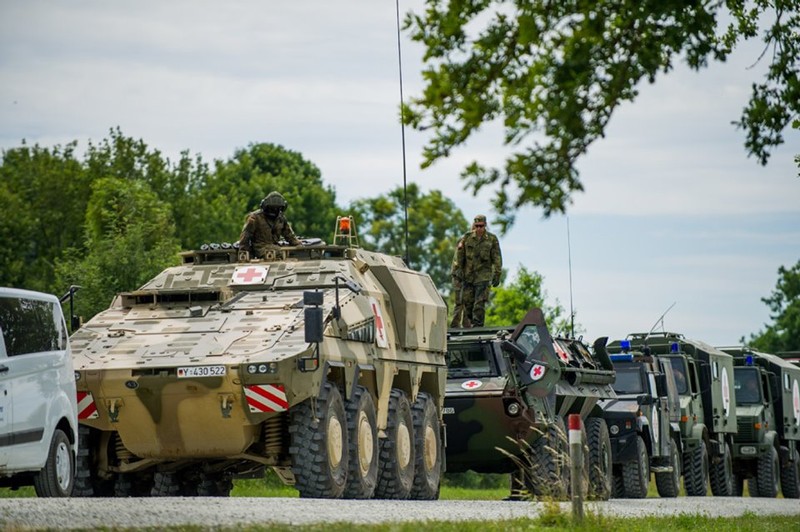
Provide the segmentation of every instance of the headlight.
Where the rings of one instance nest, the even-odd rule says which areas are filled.
[[[757,451],[756,447],[752,446],[742,446],[740,449],[741,454],[744,455],[756,455]]]
[[[516,402],[512,402],[508,404],[507,409],[507,413],[511,416],[515,416],[519,414],[520,410],[520,405]]]
[[[619,432],[619,426],[614,424],[615,425],[611,425],[609,430],[612,435],[617,435]]]

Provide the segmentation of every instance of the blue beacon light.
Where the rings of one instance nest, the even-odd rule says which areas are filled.
[[[745,358],[745,364],[748,366],[752,366],[754,361],[754,358],[752,354],[748,354]]]
[[[630,340],[625,339],[620,341],[620,347],[622,351],[626,353],[630,351],[631,347],[631,343]]]
[[[670,352],[673,353],[679,353],[679,344],[676,342],[672,342],[670,346]]]

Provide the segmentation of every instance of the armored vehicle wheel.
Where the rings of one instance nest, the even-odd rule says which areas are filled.
[[[415,465],[414,482],[409,498],[419,500],[438,500],[442,469],[442,449],[440,433],[440,424],[434,399],[428,393],[420,392],[412,408],[412,412],[415,440],[414,444],[415,452]]]
[[[415,462],[414,435],[414,430],[411,406],[405,393],[398,389],[392,389],[389,404],[388,420],[386,432],[387,437],[380,440],[379,451],[379,466],[378,481],[375,492],[374,497],[382,499],[407,499],[413,487]]]
[[[153,485],[150,494],[154,497],[181,496],[197,496],[197,479],[192,477],[188,471],[156,471],[153,475]]]
[[[790,498],[795,499],[800,498],[800,454],[795,447],[789,454],[790,459],[781,467],[780,474],[781,488],[784,498]]]
[[[712,494],[716,496],[734,496],[734,481],[732,457],[730,446],[726,443],[724,445],[724,456],[718,458],[716,462],[711,465],[709,473]]]
[[[343,401],[338,387],[327,381],[320,391],[319,398],[311,398],[291,409],[291,414],[289,431],[291,436],[290,452],[293,464],[292,468],[296,481],[295,486],[303,498],[339,498],[343,495],[346,484],[349,462],[347,421]],[[313,401],[317,405],[313,409]]]
[[[527,479],[530,484],[528,488],[533,496],[540,497],[551,497],[555,499],[565,499],[569,482],[569,469],[567,463],[567,443],[566,432],[563,420],[559,417],[556,422],[550,425],[542,437],[533,442],[530,455],[531,469]]]
[[[655,473],[655,478],[657,490],[661,497],[677,497],[680,488],[681,468],[681,460],[677,444],[674,440],[670,440],[670,453],[668,465],[672,467],[672,472],[667,472]]]
[[[96,450],[92,436],[92,430],[87,426],[79,425],[79,439],[78,454],[76,462],[76,471],[75,486],[72,495],[75,497],[109,497],[114,495],[114,484],[113,480],[103,479],[99,478],[97,473],[96,464],[97,460],[93,456],[92,451]]]
[[[588,498],[598,500],[607,500],[611,497],[612,485],[612,461],[610,436],[607,425],[603,418],[591,417],[586,420],[586,433],[588,446],[589,464],[589,487]]]
[[[688,452],[684,454],[684,487],[688,496],[706,496],[707,492],[708,467],[708,454],[704,439],[699,445]]]
[[[622,465],[623,481],[625,496],[629,498],[646,498],[650,480],[649,459],[646,446],[642,438],[639,436],[636,437],[636,459]]]
[[[69,439],[62,430],[56,429],[53,434],[48,453],[44,466],[34,477],[34,488],[38,497],[69,497],[74,489],[76,466]]]
[[[739,497],[743,496],[744,484],[744,479],[740,475],[734,474],[733,477],[733,495]]]
[[[611,498],[623,498],[625,495],[623,477],[620,475],[612,474],[612,479]]]
[[[209,497],[228,497],[233,487],[233,483],[230,477],[224,473],[220,472],[201,472],[199,482],[197,489],[197,495]]]
[[[755,495],[759,497],[765,497],[772,498],[777,497],[779,486],[779,463],[778,454],[774,447],[770,447],[769,450],[758,458],[757,473],[756,481],[750,484],[751,489],[754,483],[757,487],[757,492],[750,495]]]
[[[503,500],[512,501],[521,501],[529,499],[525,485],[525,472],[520,468],[517,469],[509,474],[510,486],[510,495]]]
[[[116,476],[114,487],[114,497],[141,497],[150,496],[153,483],[153,472],[144,472],[140,473],[121,473]]]
[[[356,386],[351,399],[347,401],[346,408],[349,445],[349,469],[346,488],[344,494],[344,498],[368,499],[373,496],[377,482],[378,468],[378,441],[375,406],[370,392],[364,386]]]

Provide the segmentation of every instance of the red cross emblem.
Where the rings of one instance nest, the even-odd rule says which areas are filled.
[[[232,283],[237,284],[258,284],[262,283],[266,280],[268,269],[262,266],[249,266],[247,267],[237,268],[234,272],[232,278]]]
[[[375,298],[370,298],[370,304],[374,315],[376,334],[376,342],[379,347],[384,348],[388,348],[388,343],[385,330],[385,325],[382,319],[382,314],[380,306]]]
[[[482,382],[478,380],[470,380],[461,384],[461,388],[468,390],[474,389],[480,387],[482,384]]]
[[[544,375],[547,369],[543,365],[535,364],[530,371],[530,376],[533,381],[537,381],[541,379]]]

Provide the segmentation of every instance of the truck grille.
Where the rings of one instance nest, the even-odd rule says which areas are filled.
[[[737,430],[736,441],[747,442],[755,441],[755,430],[753,420],[749,418],[747,419],[743,419],[739,418],[737,421]]]

